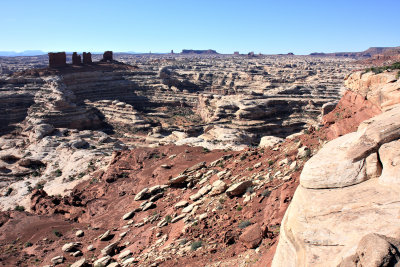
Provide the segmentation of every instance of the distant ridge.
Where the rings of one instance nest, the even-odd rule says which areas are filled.
[[[314,56],[333,56],[340,57],[361,58],[369,58],[379,54],[389,54],[396,53],[400,50],[400,46],[396,47],[371,47],[364,51],[360,52],[345,52],[325,53],[319,52],[312,53],[309,55]]]
[[[26,50],[21,52],[9,51],[0,51],[0,56],[7,56],[11,57],[18,56],[35,56],[47,54],[47,53],[40,50]]]

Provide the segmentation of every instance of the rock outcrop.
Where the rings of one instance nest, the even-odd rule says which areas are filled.
[[[300,184],[282,222],[279,242],[272,266],[339,266],[393,266],[388,263],[398,262],[399,256],[396,247],[398,243],[389,240],[398,238],[399,225],[400,221],[397,215],[400,208],[400,182],[399,146],[400,132],[400,81],[395,79],[392,73],[373,74],[357,72],[351,75],[347,80],[347,84],[354,93],[362,96],[370,102],[367,103],[383,113],[363,121],[356,131],[342,136],[328,143],[313,157],[305,165],[300,177]]]
[[[48,53],[49,67],[54,68],[62,67],[66,66],[66,53],[64,52],[60,52],[56,53]]]

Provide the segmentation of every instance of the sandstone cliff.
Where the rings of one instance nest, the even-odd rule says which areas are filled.
[[[368,115],[380,114],[361,122],[356,132],[348,133],[329,142],[313,157],[305,165],[300,177],[300,184],[286,213],[282,222],[279,242],[272,266],[392,266],[399,258],[398,252],[400,197],[400,97],[400,82],[396,77],[395,73],[387,72],[379,74],[356,72],[347,79],[346,84],[350,89],[348,93],[354,96],[353,100],[364,100],[376,110]]]

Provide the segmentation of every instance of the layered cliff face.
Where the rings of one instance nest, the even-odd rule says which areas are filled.
[[[15,124],[21,122],[26,118],[28,111],[29,107],[34,104],[34,99],[35,95],[40,89],[44,82],[41,78],[28,77],[24,77],[14,78],[8,77],[0,79],[0,134],[6,133],[15,129]]]
[[[284,137],[302,130],[308,125],[313,125],[318,124],[319,116],[321,112],[322,105],[328,102],[327,99],[320,99],[310,96],[294,95],[282,97],[278,96],[275,97],[250,95],[216,96],[204,95],[199,98],[199,104],[197,111],[206,122],[223,124],[227,127],[234,129],[240,129],[257,135],[259,138],[266,135],[270,135]],[[334,101],[338,94],[328,100]]]
[[[399,228],[400,192],[400,156],[399,152],[400,136],[400,82],[394,73],[388,72],[377,74],[357,72],[351,75],[346,82],[356,102],[362,99],[361,103],[366,103],[375,110],[366,112],[360,106],[353,115],[362,113],[370,118],[361,122],[356,131],[337,138],[328,143],[313,157],[305,165],[300,177],[300,184],[283,219],[279,242],[272,266],[393,266],[399,260],[398,249]],[[357,116],[356,120],[361,120],[363,116]],[[346,131],[342,128],[342,135]]]

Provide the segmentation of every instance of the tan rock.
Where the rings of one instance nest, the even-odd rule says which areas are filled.
[[[393,214],[398,214],[400,207],[399,201],[400,191],[400,186],[385,186],[380,184],[378,179],[371,179],[352,186],[334,189],[309,189],[299,186],[296,191],[292,201],[282,221],[279,243],[273,261],[272,267],[285,266],[337,266],[343,258],[350,256],[351,252],[355,250],[360,240],[363,236],[372,232],[384,235],[391,236],[399,230],[400,218]]]
[[[259,146],[261,148],[266,148],[275,146],[275,145],[284,141],[284,139],[274,136],[263,136],[260,141]]]
[[[379,150],[379,156],[383,166],[383,169],[380,177],[379,178],[380,181],[385,184],[400,184],[400,140],[396,140],[382,145]]]
[[[228,188],[227,184],[224,181],[220,180],[216,180],[212,185],[212,189],[210,193],[211,196],[213,196],[221,194]]]
[[[360,135],[357,139],[348,150],[347,157],[354,159],[354,161],[364,158],[372,152],[376,152],[381,144],[387,143],[400,138],[400,126],[398,122],[400,121],[400,104],[394,106],[389,110],[383,113],[361,123],[357,131]]]
[[[307,188],[332,188],[343,187],[359,183],[367,179],[365,159],[354,162],[352,158],[347,158],[347,152],[349,148],[358,138],[359,134],[355,133],[352,133],[338,138],[328,143],[314,156],[306,162],[300,177],[300,181],[301,185]]]
[[[83,258],[73,263],[70,267],[81,267],[85,266],[87,262],[85,258]]]
[[[93,263],[93,267],[103,267],[108,266],[106,265],[110,262],[111,258],[110,256],[107,256],[100,258]]]

